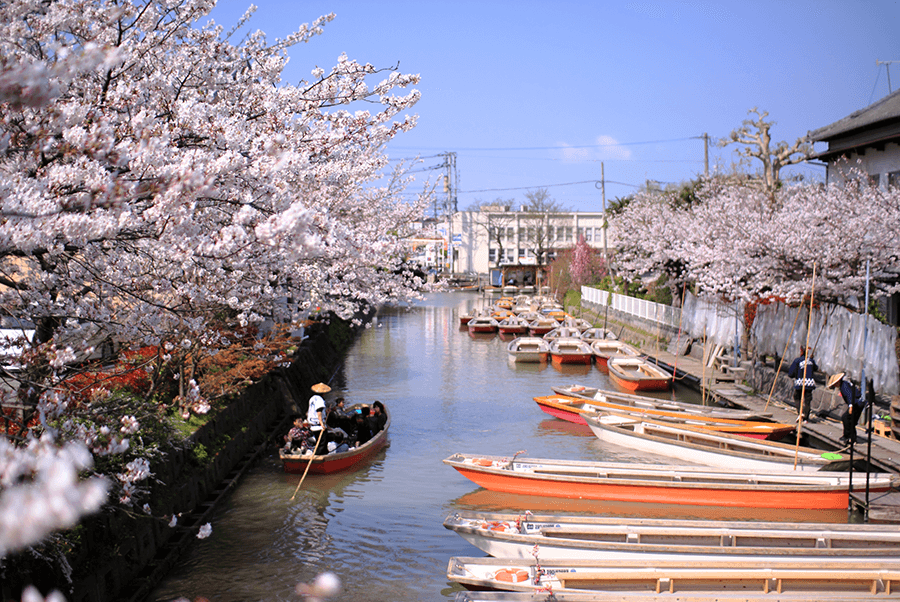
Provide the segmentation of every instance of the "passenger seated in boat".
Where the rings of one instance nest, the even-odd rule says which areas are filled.
[[[375,400],[372,405],[372,412],[368,418],[371,435],[373,436],[382,430],[387,420],[387,416],[382,402]]]
[[[308,422],[298,415],[293,416],[293,425],[288,434],[284,436],[285,442],[284,451],[287,453],[297,453],[302,454],[308,449],[312,447],[309,440],[311,436],[311,432],[309,428]]]
[[[365,407],[361,408],[358,408],[354,416],[355,426],[354,438],[352,447],[357,447],[367,442],[372,436],[368,421],[369,411],[369,407]]]
[[[349,413],[344,408],[345,401],[343,397],[339,398],[329,407],[326,419],[326,423],[329,440],[338,442],[349,439],[349,434],[352,430],[352,420]]]

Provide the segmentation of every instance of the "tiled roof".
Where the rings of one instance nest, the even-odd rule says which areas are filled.
[[[861,109],[842,119],[831,124],[809,132],[808,139],[812,141],[827,141],[834,138],[887,121],[900,120],[900,89],[865,108]]]

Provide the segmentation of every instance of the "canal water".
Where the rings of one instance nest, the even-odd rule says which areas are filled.
[[[299,600],[294,587],[328,570],[340,577],[343,589],[337,600],[411,602],[452,600],[458,588],[445,579],[447,564],[451,556],[484,556],[475,548],[441,525],[447,515],[457,510],[560,512],[641,517],[846,522],[846,511],[748,511],[672,505],[587,502],[487,492],[441,462],[457,451],[509,456],[524,450],[527,457],[585,460],[667,463],[665,458],[602,445],[588,429],[548,417],[531,398],[549,394],[552,385],[582,384],[615,390],[615,386],[596,368],[509,363],[505,341],[498,336],[471,336],[459,326],[459,316],[482,304],[482,298],[474,293],[440,293],[408,308],[384,309],[349,351],[344,367],[335,378],[335,389],[351,403],[383,401],[391,414],[390,446],[359,470],[343,474],[308,476],[292,500],[300,476],[283,473],[275,449],[251,470],[214,517],[212,536],[194,543],[179,565],[148,599],[156,601],[203,597],[213,602]],[[673,396],[680,401],[701,402],[698,393],[677,386]],[[673,393],[656,394],[672,399]]]

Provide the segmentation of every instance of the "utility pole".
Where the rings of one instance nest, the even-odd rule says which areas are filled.
[[[704,174],[707,178],[709,175],[709,159],[708,155],[709,141],[709,137],[707,133],[703,133],[702,137],[704,141]]]
[[[445,162],[443,166],[446,170],[443,180],[443,191],[446,195],[444,204],[448,227],[447,265],[451,276],[454,270],[453,222],[454,215],[457,211],[457,189],[458,175],[456,169],[456,152],[447,152],[445,155]]]

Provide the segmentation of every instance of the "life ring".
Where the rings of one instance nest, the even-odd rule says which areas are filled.
[[[528,571],[524,569],[505,568],[497,571],[494,575],[495,580],[504,582],[517,583],[528,580],[529,576]]]
[[[493,465],[493,461],[489,459],[481,458],[476,458],[472,460],[472,464],[480,466],[488,467]]]

